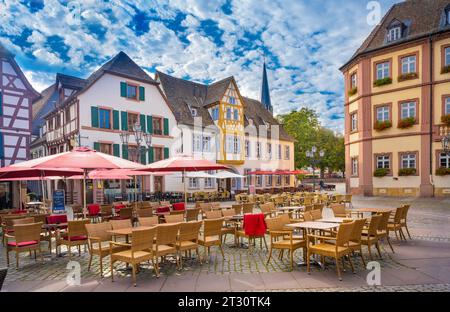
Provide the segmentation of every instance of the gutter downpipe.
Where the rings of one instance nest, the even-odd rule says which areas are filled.
[[[433,85],[434,80],[433,73],[434,57],[433,52],[433,42],[431,34],[428,39],[429,44],[430,62],[430,98],[430,117],[429,115],[430,121],[430,135],[429,133],[430,141],[430,145],[429,149],[430,157],[430,183],[432,186],[432,194],[431,198],[435,196],[435,186],[433,176],[433,113],[434,109],[433,104],[433,91],[434,83]]]

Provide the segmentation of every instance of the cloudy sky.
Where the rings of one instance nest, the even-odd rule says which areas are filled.
[[[343,80],[339,68],[353,53],[373,27],[373,21],[377,14],[377,2],[383,15],[396,0],[369,1],[363,0],[125,0],[94,0],[72,1],[42,0],[0,0],[0,42],[16,55],[16,59],[35,88],[40,91],[54,82],[56,71],[85,78],[94,70],[121,50],[125,52],[153,76],[155,69],[180,77],[208,83],[234,74],[242,95],[259,99],[260,95],[262,68],[264,56],[268,65],[272,102],[275,114],[282,114],[304,107],[314,108],[318,112],[323,125],[337,131],[343,131]]]

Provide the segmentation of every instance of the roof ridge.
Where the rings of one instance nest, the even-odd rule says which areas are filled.
[[[188,83],[202,86],[203,87],[208,87],[208,85],[193,81],[187,79],[181,78],[162,72],[158,70],[155,71],[159,74],[161,74],[170,77],[170,78],[185,82],[186,83]]]

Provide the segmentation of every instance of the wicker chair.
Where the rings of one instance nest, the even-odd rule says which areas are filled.
[[[212,210],[214,211],[209,211],[205,212],[205,219],[217,219],[222,217],[222,211],[220,210]]]
[[[177,267],[180,268],[178,254],[176,246],[177,242],[178,233],[181,225],[179,222],[174,224],[161,224],[156,227],[156,239],[155,244],[153,247],[153,252],[156,259],[156,264],[155,271],[158,278],[159,276],[159,257],[164,257],[168,255],[174,255],[176,259]]]
[[[153,216],[151,217],[139,217],[138,221],[140,226],[153,226],[158,225],[159,218],[157,217],[159,216]]]
[[[342,259],[342,264],[345,265],[343,260],[345,256],[350,254],[352,250],[349,246],[349,242],[352,231],[354,226],[354,222],[350,222],[346,223],[343,223],[339,226],[336,237],[323,236],[310,234],[307,235],[307,271],[310,275],[310,255],[315,254],[325,257],[333,257],[336,262],[336,267],[337,273],[339,280],[342,280],[341,274],[340,270],[339,259]],[[350,257],[348,257],[349,262],[351,266],[353,273],[354,271],[353,264]],[[317,240],[317,243],[311,244],[311,239]],[[334,244],[327,243],[331,240],[335,240]]]
[[[200,208],[194,208],[192,209],[186,209],[186,221],[198,221],[198,217],[200,213]]]
[[[125,219],[123,220],[112,220],[110,221],[112,229],[115,230],[119,229],[130,228],[132,225],[130,219]]]
[[[235,231],[235,241],[238,242],[239,242],[240,238],[247,238],[248,240],[249,249],[247,250],[250,252],[252,252],[252,246],[255,241],[255,239],[259,238],[260,240],[260,248],[262,248],[262,243],[264,240],[264,244],[267,250],[268,248],[264,233],[261,235],[247,235],[245,229],[245,223],[243,223],[244,227],[241,229]]]
[[[403,214],[401,218],[401,227],[405,229],[410,239],[411,239],[411,237],[407,224],[407,217],[410,207],[410,205],[409,204],[405,204],[404,206],[403,204]]]
[[[255,204],[253,203],[244,203],[242,206],[243,215],[244,214],[249,214],[253,213],[253,208],[254,210]]]
[[[103,277],[103,258],[110,254],[110,246],[109,242],[112,241],[112,235],[108,231],[112,230],[111,223],[107,222],[91,224],[85,224],[86,229],[88,238],[88,248],[90,256],[89,261],[88,267],[88,271],[90,270],[92,262],[93,256],[95,255],[99,257],[100,267],[100,276]],[[128,247],[117,245],[113,245],[113,252],[116,252],[128,249]]]
[[[67,246],[69,257],[71,259],[71,247],[75,246],[79,247],[78,248],[79,255],[81,255],[81,245],[87,245],[88,241],[87,233],[85,225],[90,223],[90,219],[84,219],[82,220],[68,221],[68,227],[67,232],[63,234],[61,233],[57,234],[56,246],[57,250],[62,245]],[[60,255],[60,249],[59,252]]]
[[[390,211],[386,211],[381,213],[382,217],[378,227],[377,234],[378,240],[386,239],[393,253],[395,253],[395,252],[391,244],[389,234],[388,224],[391,212]],[[380,257],[381,259],[381,254]]]
[[[382,218],[382,215],[378,214],[379,215],[374,215],[371,217],[369,225],[363,230],[361,238],[361,243],[362,245],[366,245],[368,248],[369,256],[372,261],[373,259],[371,249],[371,245],[375,245],[378,251],[380,257],[381,259],[381,253],[379,247],[377,231]]]
[[[27,216],[17,215],[6,215],[2,217],[2,241],[4,246],[6,242],[6,234],[12,234],[14,231],[13,224],[14,220],[18,219],[22,219],[26,217]]]
[[[179,223],[184,222],[184,215],[182,214],[177,214],[173,215],[165,215],[164,218],[166,223]]]
[[[153,215],[153,208],[149,207],[147,208],[141,208],[137,210],[137,215],[139,218],[146,217],[152,217]]]
[[[113,208],[111,204],[101,204],[100,207],[100,216],[102,221],[106,221],[112,218],[113,216]]]
[[[345,206],[345,204],[338,203],[334,203],[330,205],[330,207],[332,210],[335,217],[348,217],[349,213]]]
[[[261,211],[266,217],[268,216],[272,216],[275,208],[274,204],[271,202],[267,203],[261,204],[259,206]]]
[[[210,247],[214,246],[218,246],[221,250],[222,256],[225,260],[224,252],[222,246],[222,228],[224,220],[223,217],[219,219],[211,219],[203,221],[204,225],[203,233],[200,234],[199,238],[198,243],[205,248],[205,252],[209,260],[210,252]]]
[[[397,240],[399,240],[399,236],[401,241],[402,239],[406,240],[406,238],[403,232],[402,227],[402,218],[404,214],[405,207],[401,206],[396,209],[394,217],[392,221],[388,221],[388,223],[387,227],[389,231],[394,231]]]
[[[121,208],[119,211],[119,216],[111,218],[114,220],[120,220],[131,219],[133,214],[133,208]]]
[[[241,215],[242,213],[242,204],[233,204],[232,207],[235,211],[235,215]]]
[[[362,251],[362,232],[367,220],[365,219],[357,219],[352,222],[354,222],[354,226],[350,236],[349,243],[349,248],[353,251],[351,252],[358,251],[362,261],[364,267],[366,266]],[[344,222],[348,223],[353,221],[349,220],[344,220]]]
[[[279,249],[281,258],[284,250],[288,250],[290,257],[291,270],[293,270],[293,254],[296,249],[303,248],[303,257],[306,262],[306,241],[301,239],[295,239],[293,236],[293,231],[289,230],[285,230],[285,224],[280,216],[273,218],[266,218],[266,222],[270,236],[270,240],[271,242],[269,251],[269,255],[267,261],[267,265],[270,261],[272,256],[272,249]]]
[[[156,228],[151,228],[149,229],[132,231],[131,238],[132,236],[131,244],[114,242],[110,242],[111,272],[111,280],[114,281],[113,271],[115,261],[121,261],[132,265],[132,273],[133,283],[135,287],[137,286],[136,281],[136,277],[137,265],[143,262],[151,261],[154,267],[155,273],[159,276],[157,269],[157,265],[154,261],[154,239],[156,231]],[[130,248],[116,253],[114,247],[119,247]]]
[[[41,235],[42,223],[29,223],[27,224],[14,225],[14,236],[7,234],[5,239],[14,238],[15,242],[6,242],[7,265],[9,266],[9,253],[13,250],[16,254],[16,270],[20,269],[19,268],[19,254],[23,252],[29,252],[33,251],[36,260],[36,251],[39,251],[40,257],[43,262],[43,258],[40,243]]]
[[[322,211],[319,209],[315,210],[313,210],[309,212],[311,216],[313,221],[316,220],[321,219],[322,217]]]
[[[83,213],[83,206],[81,205],[72,205],[71,208],[72,208],[73,216],[74,220],[81,219],[82,219],[84,214]]]
[[[34,217],[26,217],[24,218],[12,219],[12,225],[19,225],[35,223],[35,221]]]
[[[188,222],[180,224],[179,233],[178,238],[176,244],[176,248],[179,254],[179,265],[181,270],[183,266],[182,257],[182,252],[185,252],[185,255],[189,250],[189,255],[191,252],[191,250],[195,250],[200,263],[201,265],[201,259],[199,253],[199,246],[198,242],[199,232],[202,225],[202,221],[195,221],[191,222]]]

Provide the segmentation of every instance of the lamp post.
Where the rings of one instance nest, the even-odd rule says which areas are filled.
[[[316,179],[315,174],[315,168],[320,161],[321,161],[325,154],[323,150],[317,151],[317,150],[316,146],[313,146],[310,151],[306,151],[306,156],[309,160],[313,169],[313,191],[315,192]]]
[[[450,133],[444,136],[443,137],[441,141],[442,144],[442,148],[445,154],[450,155]]]
[[[130,136],[133,135],[135,139],[133,143],[137,147],[129,151],[131,158],[130,160],[139,163],[140,155],[144,154],[145,155],[151,147],[152,142],[152,138],[151,134],[145,133],[142,128],[142,127],[138,121],[133,125],[131,132],[120,132],[120,138],[123,145],[130,145]],[[134,178],[135,197],[135,201],[137,201],[136,182],[136,175]]]

